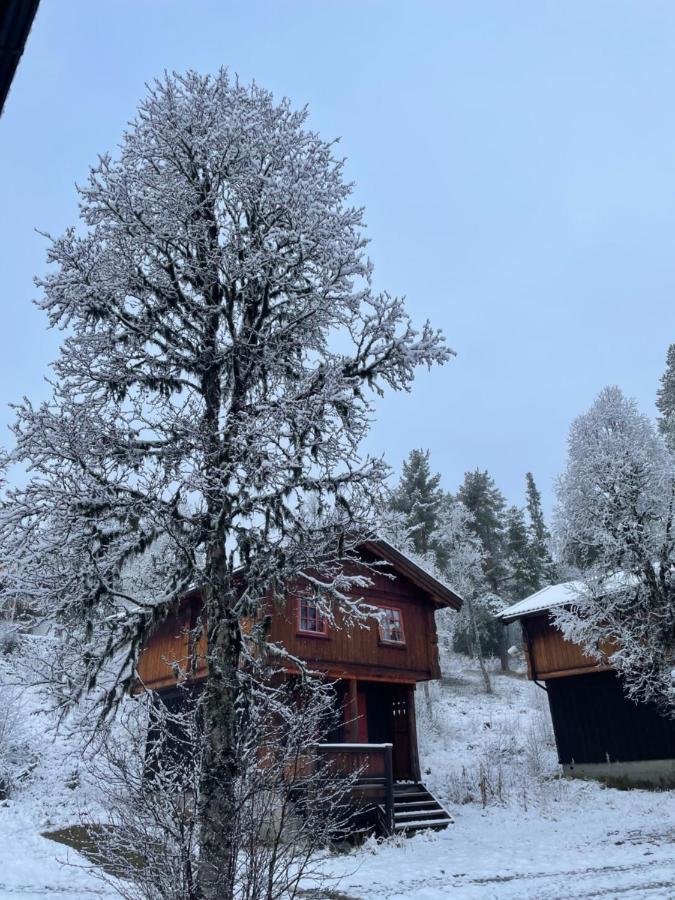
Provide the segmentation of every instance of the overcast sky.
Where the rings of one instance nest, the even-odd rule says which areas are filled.
[[[488,468],[511,502],[522,503],[525,471],[532,470],[550,507],[555,475],[563,467],[568,426],[605,384],[618,383],[650,415],[668,344],[675,338],[675,3],[639,0],[408,2],[360,0],[170,2],[166,0],[43,0],[0,123],[0,242],[3,312],[0,327],[0,442],[8,443],[9,403],[25,394],[38,400],[48,393],[43,380],[60,339],[30,302],[37,295],[31,278],[45,269],[45,241],[34,229],[58,233],[77,219],[76,183],[99,153],[114,148],[148,81],[166,69],[212,71],[223,65],[311,109],[311,124],[326,138],[340,136],[357,202],[365,206],[377,287],[406,295],[413,318],[440,326],[459,356],[442,370],[420,375],[410,396],[390,395],[380,403],[368,449],[383,454],[396,469],[412,447],[428,448],[447,489],[454,490],[467,469]]]

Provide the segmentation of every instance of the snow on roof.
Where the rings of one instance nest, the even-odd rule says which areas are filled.
[[[463,597],[444,579],[434,572],[422,558],[408,551],[401,549],[386,538],[378,534],[370,541],[365,541],[364,546],[370,545],[389,552],[395,558],[406,563],[414,570],[436,587],[435,595],[437,600],[444,604],[459,609],[464,601]],[[393,565],[393,560],[387,560]]]
[[[509,622],[526,615],[573,603],[583,594],[588,595],[590,589],[588,584],[577,580],[562,583],[546,587],[502,611],[498,616],[505,622]],[[631,588],[639,584],[640,580],[636,574],[617,572],[606,577],[596,585],[595,590],[602,588],[603,593],[609,593],[623,589]],[[651,563],[655,572],[659,572],[661,564],[658,560]]]
[[[580,582],[571,581],[548,586],[529,596],[502,611],[498,617],[507,622],[513,621],[523,616],[572,603],[577,599],[582,586]]]

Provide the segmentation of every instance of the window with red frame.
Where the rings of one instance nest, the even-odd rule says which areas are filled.
[[[298,604],[298,630],[304,633],[313,634],[326,635],[327,631],[326,621],[320,612],[316,602],[310,599],[302,598]]]
[[[405,637],[402,611],[396,608],[382,608],[379,617],[379,627],[380,641],[386,643],[401,644],[405,644]]]

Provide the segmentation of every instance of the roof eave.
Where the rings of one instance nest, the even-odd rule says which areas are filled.
[[[425,570],[383,538],[378,537],[364,542],[361,546],[375,555],[382,558],[398,571],[430,595],[434,603],[439,607],[447,607],[459,610],[464,602],[462,597]]]

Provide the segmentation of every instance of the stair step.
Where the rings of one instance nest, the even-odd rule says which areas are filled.
[[[448,827],[454,820],[422,782],[408,783],[398,783],[394,785],[394,828],[396,832],[410,834],[426,829],[440,830]]]
[[[395,831],[404,830],[408,831],[413,830],[429,828],[444,828],[453,823],[453,820],[447,817],[436,819],[419,820],[407,822],[395,822]]]
[[[439,806],[436,800],[431,799],[429,800],[422,800],[406,802],[401,802],[395,801],[394,806],[395,809],[402,809],[416,807],[414,808],[423,807],[430,807]]]
[[[395,812],[395,820],[397,821],[404,820],[413,821],[417,819],[434,818],[440,817],[448,819],[448,814],[441,808],[439,807],[432,810],[421,810],[405,812]]]

